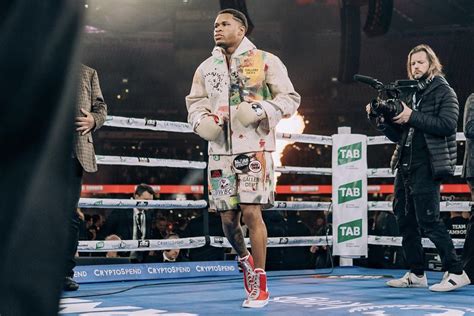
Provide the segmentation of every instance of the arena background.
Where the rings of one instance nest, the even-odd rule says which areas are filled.
[[[299,112],[307,123],[303,133],[329,135],[336,133],[338,126],[351,126],[353,133],[380,135],[366,120],[364,106],[376,93],[371,88],[349,81],[352,73],[357,72],[375,77],[386,83],[398,79],[406,78],[405,62],[408,51],[418,43],[426,43],[433,47],[444,65],[447,78],[458,95],[462,113],[465,100],[474,89],[474,61],[472,54],[474,43],[474,17],[473,2],[469,0],[437,0],[393,0],[393,11],[387,34],[369,37],[363,29],[367,21],[368,9],[367,1],[345,1],[347,16],[360,14],[359,26],[356,19],[346,19],[343,29],[340,0],[260,0],[246,2],[249,15],[255,27],[250,37],[257,46],[280,56],[286,65],[296,89],[303,96]],[[184,99],[189,91],[193,74],[198,64],[209,55],[213,45],[212,34],[213,21],[221,3],[216,0],[88,0],[86,31],[84,42],[83,62],[98,70],[101,86],[111,115],[185,122],[187,114]],[[149,133],[132,130],[119,130],[105,127],[98,131],[95,140],[96,152],[100,154],[203,160],[204,143],[196,136],[177,133]],[[117,166],[101,166],[98,173],[84,176],[84,184],[132,184],[143,182],[154,184],[202,184],[202,172],[183,169],[160,169]],[[286,147],[282,161],[282,165],[330,167],[330,146],[296,145]],[[330,177],[281,175],[278,184],[330,184]],[[368,162],[371,167],[386,167],[393,147],[378,146],[369,152]],[[458,164],[462,164],[463,146],[461,142],[458,154]],[[391,183],[392,179],[376,179],[377,184]],[[454,178],[449,182],[461,182],[460,178]],[[459,131],[463,128],[460,115]]]

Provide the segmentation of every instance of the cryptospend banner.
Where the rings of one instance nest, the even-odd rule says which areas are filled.
[[[74,270],[74,280],[79,283],[88,283],[117,281],[150,280],[177,278],[202,277],[215,276],[234,276],[239,274],[237,262],[233,261],[211,261],[207,262],[186,262],[166,263],[144,264],[128,264],[106,265],[77,266]]]

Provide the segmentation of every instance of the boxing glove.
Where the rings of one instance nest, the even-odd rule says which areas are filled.
[[[267,117],[265,110],[261,106],[260,104],[256,103],[251,104],[247,102],[241,102],[237,108],[236,117],[240,122],[243,126],[247,127],[252,124],[256,123]]]
[[[197,124],[195,131],[200,137],[208,141],[215,141],[218,137],[222,130],[223,120],[218,116],[214,114],[210,114],[202,117],[200,121]]]

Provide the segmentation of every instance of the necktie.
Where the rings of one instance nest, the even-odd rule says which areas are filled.
[[[136,219],[137,231],[137,240],[141,240],[143,236],[142,223],[143,225],[143,216],[144,216],[143,212],[139,212],[137,215]]]

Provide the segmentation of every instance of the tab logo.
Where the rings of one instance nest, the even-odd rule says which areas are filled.
[[[350,201],[358,199],[362,197],[362,180],[358,180],[358,181],[353,182],[342,185],[338,188],[338,204],[341,204]]]
[[[348,163],[359,160],[361,159],[362,147],[362,142],[352,144],[348,145],[338,148],[338,165],[342,165]]]
[[[338,226],[338,243],[340,243],[358,238],[362,237],[362,219],[358,219],[350,222],[344,223]]]

